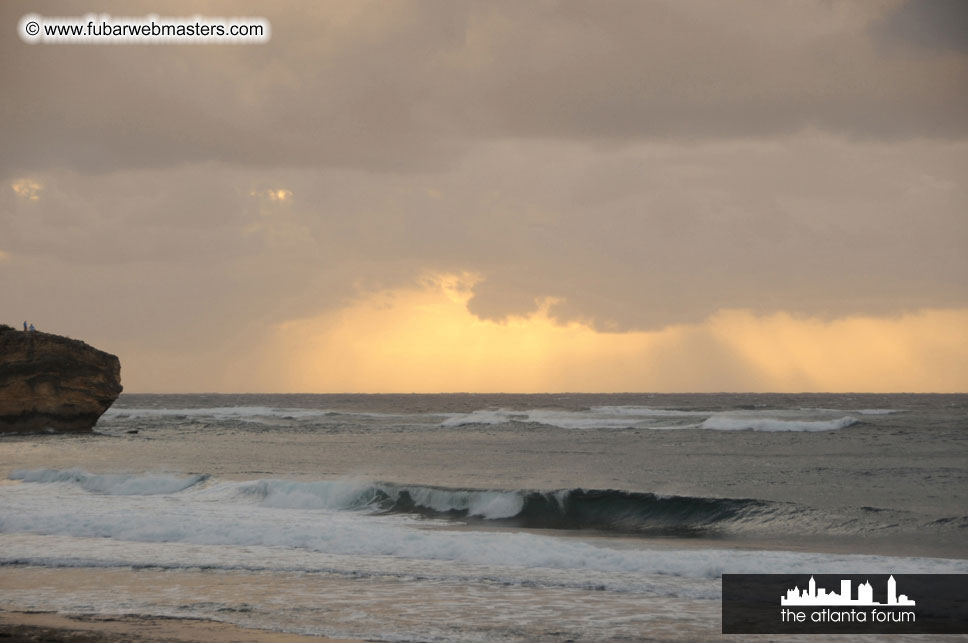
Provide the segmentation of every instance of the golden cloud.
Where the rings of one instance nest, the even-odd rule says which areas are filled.
[[[272,379],[261,382],[233,382],[231,386],[305,392],[434,392],[647,391],[651,392],[704,391],[954,392],[968,390],[968,310],[923,310],[896,317],[858,316],[834,319],[799,317],[783,312],[763,316],[740,310],[722,310],[699,324],[676,325],[654,332],[607,333],[577,322],[561,324],[548,315],[549,300],[534,313],[500,322],[480,319],[466,310],[475,274],[432,274],[417,287],[372,293],[333,313],[279,324],[258,369]]]
[[[21,198],[30,201],[35,201],[39,200],[43,186],[38,182],[32,179],[26,178],[22,178],[12,183],[10,188]]]

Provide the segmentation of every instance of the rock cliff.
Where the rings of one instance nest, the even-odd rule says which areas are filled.
[[[89,432],[122,391],[120,380],[120,362],[118,357],[96,349],[81,341],[43,332],[15,330],[8,326],[0,325],[0,433],[54,431]]]

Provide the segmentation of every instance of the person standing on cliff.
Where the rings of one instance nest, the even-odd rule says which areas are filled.
[[[24,321],[23,324],[23,328],[25,332],[28,330],[28,325],[26,321]]]

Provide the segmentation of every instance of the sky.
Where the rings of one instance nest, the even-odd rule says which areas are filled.
[[[968,4],[962,0],[740,0],[463,1],[439,0],[280,2],[14,2],[0,8],[0,322],[74,336],[121,357],[123,385],[128,392],[308,392],[779,391],[968,392]],[[23,43],[15,29],[22,15],[79,16],[95,11],[120,16],[264,16],[273,26],[269,43],[245,45],[48,45]]]

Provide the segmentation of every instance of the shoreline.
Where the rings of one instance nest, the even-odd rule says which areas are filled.
[[[242,627],[217,621],[198,619],[141,615],[103,615],[63,614],[55,612],[5,611],[0,607],[0,638],[6,643],[134,643],[365,643],[360,639],[347,639],[285,633]]]

